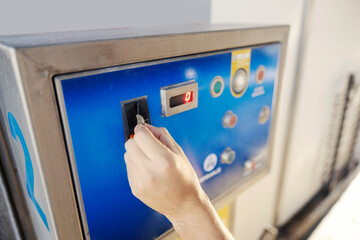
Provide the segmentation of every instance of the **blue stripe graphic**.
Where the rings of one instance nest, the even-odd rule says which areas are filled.
[[[49,229],[47,219],[43,211],[39,205],[34,195],[34,175],[33,168],[29,152],[24,138],[20,128],[15,118],[11,112],[8,112],[8,119],[11,132],[11,133],[16,142],[17,140],[17,136],[21,144],[25,156],[26,178],[26,185],[28,193],[29,196],[36,208],[39,214],[49,232]]]

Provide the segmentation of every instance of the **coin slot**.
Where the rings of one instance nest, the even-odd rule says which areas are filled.
[[[123,122],[124,136],[125,142],[134,135],[134,129],[137,124],[136,114],[137,115],[141,115],[144,119],[145,123],[150,124],[151,124],[150,115],[146,96],[141,97],[123,101],[121,103]]]

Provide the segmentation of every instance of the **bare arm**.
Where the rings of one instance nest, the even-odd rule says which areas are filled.
[[[129,182],[133,194],[144,203],[155,210],[165,215],[172,223],[176,231],[183,240],[198,239],[221,239],[232,240],[233,238],[221,221],[206,194],[202,189],[195,173],[190,163],[179,145],[173,139],[166,129],[162,128],[158,128],[148,125],[137,125],[135,129],[135,135],[133,139],[129,139],[125,144],[126,152],[124,157],[126,162]]]

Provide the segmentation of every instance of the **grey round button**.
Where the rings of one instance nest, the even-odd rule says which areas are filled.
[[[229,111],[226,112],[223,117],[222,122],[222,126],[225,128],[234,128],[236,126],[238,119],[238,118],[236,114],[229,110]]]
[[[224,164],[229,164],[233,163],[236,157],[236,155],[235,151],[234,151],[230,148],[226,148],[222,153],[220,158],[220,162]]]
[[[258,120],[259,123],[262,124],[266,123],[268,121],[270,114],[270,109],[269,107],[265,105],[266,106],[263,106],[259,113]]]
[[[232,88],[233,94],[235,97],[239,97],[243,95],[245,92],[247,88],[248,84],[248,77],[247,72],[243,69],[239,69],[234,75],[232,81]]]

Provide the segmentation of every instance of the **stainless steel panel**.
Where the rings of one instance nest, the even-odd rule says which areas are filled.
[[[161,88],[161,98],[162,114],[165,118],[166,117],[185,111],[195,108],[198,106],[198,87],[196,82],[190,81],[192,82],[189,82]],[[180,105],[172,108],[170,102],[172,97],[182,94],[186,93],[187,92],[193,92],[192,95],[193,100],[189,103]]]
[[[19,240],[21,239],[20,234],[17,223],[16,222],[15,216],[10,200],[1,171],[0,172],[0,239],[10,239]]]
[[[4,137],[2,144],[6,143],[11,161],[12,166],[17,175],[20,189],[23,193],[25,205],[32,223],[36,237],[40,239],[57,239],[57,235],[53,220],[50,202],[48,196],[47,189],[42,170],[42,166],[37,149],[33,130],[31,126],[27,104],[21,81],[21,73],[19,72],[14,49],[8,49],[0,45],[0,56],[1,62],[0,73],[0,77],[1,127]],[[9,119],[9,114],[14,116],[19,126],[17,130],[21,132],[21,137],[16,131],[16,135],[12,135]],[[46,225],[39,214],[36,203],[44,214],[46,219]],[[30,165],[26,163],[27,154],[29,158]],[[28,177],[33,180],[29,182]],[[27,172],[31,168],[31,173]]]

